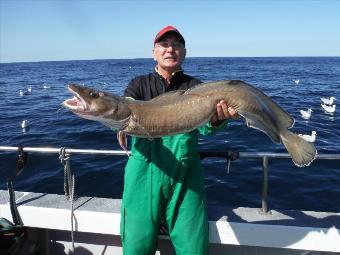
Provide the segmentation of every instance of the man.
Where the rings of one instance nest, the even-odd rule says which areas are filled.
[[[224,100],[217,104],[217,114],[204,126],[189,133],[170,136],[150,140],[143,138],[132,137],[131,148],[132,154],[128,161],[125,171],[122,209],[121,232],[124,254],[129,255],[144,255],[154,254],[156,250],[160,220],[164,216],[170,237],[177,254],[194,255],[207,254],[208,246],[208,222],[206,210],[203,171],[197,149],[199,132],[203,134],[210,134],[225,126],[225,119],[237,117],[236,112],[227,106]],[[186,55],[185,39],[175,27],[167,26],[157,34],[154,41],[153,56],[156,63],[155,72],[134,78],[129,84],[125,91],[125,96],[140,100],[149,100],[165,92],[176,90],[186,90],[202,82],[184,73],[181,67]]]

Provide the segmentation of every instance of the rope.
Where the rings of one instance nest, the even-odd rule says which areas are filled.
[[[61,147],[59,153],[59,158],[61,162],[61,163],[64,167],[64,193],[67,198],[70,199],[70,185],[72,185],[71,180],[71,175],[72,175],[69,162],[70,155],[66,153],[66,149],[65,147]]]
[[[14,178],[20,175],[23,170],[25,165],[26,165],[27,161],[28,153],[26,152],[24,152],[23,147],[19,146],[18,149],[18,153],[17,168],[15,173],[11,178],[13,181],[14,179]]]
[[[27,152],[24,152],[23,147],[19,146],[18,149],[18,157],[17,162],[16,171],[11,174],[7,181],[7,186],[10,202],[10,209],[13,221],[15,225],[23,226],[23,222],[18,211],[16,201],[14,189],[14,185],[13,183],[15,178],[20,175],[26,165],[28,154]]]
[[[72,249],[72,253],[75,254],[74,233],[74,217],[75,219],[74,210],[74,199],[75,181],[75,177],[73,172],[72,172],[69,159],[70,159],[70,154],[66,154],[66,147],[61,147],[59,153],[59,158],[61,162],[61,163],[64,167],[64,191],[65,195],[70,202],[71,218],[71,235]]]

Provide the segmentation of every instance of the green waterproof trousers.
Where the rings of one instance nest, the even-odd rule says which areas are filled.
[[[208,253],[208,222],[206,209],[203,171],[197,151],[198,137],[198,131],[196,130],[190,133],[182,134],[154,139],[151,141],[147,139],[133,137],[131,148],[132,154],[128,161],[125,170],[123,199],[121,213],[121,238],[125,255],[148,255],[155,254],[161,218],[165,218],[172,243],[178,255],[202,255]],[[200,133],[209,134],[222,127],[214,128],[208,124],[199,129]]]

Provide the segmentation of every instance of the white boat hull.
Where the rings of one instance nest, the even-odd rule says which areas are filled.
[[[340,213],[295,211],[273,210],[266,214],[260,213],[258,208],[241,208],[219,207],[217,208],[209,208],[209,238],[210,242],[209,253],[214,255],[227,254],[265,254],[292,254],[307,254],[311,255],[340,253]],[[25,226],[29,227],[30,238],[37,241],[42,254],[68,254],[72,250],[71,233],[71,217],[70,202],[63,195],[16,192],[18,209]],[[122,254],[122,248],[119,234],[120,226],[120,210],[121,200],[90,197],[80,197],[74,203],[74,239],[76,254]],[[166,255],[175,254],[168,236],[160,235],[157,254]],[[0,216],[11,220],[7,191],[0,191]]]

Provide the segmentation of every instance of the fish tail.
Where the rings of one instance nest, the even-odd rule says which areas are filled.
[[[315,158],[317,154],[317,151],[313,143],[307,141],[295,134],[287,130],[285,132],[280,134],[280,136],[281,140],[289,153],[290,154],[295,165],[301,167],[310,165],[311,163]]]

